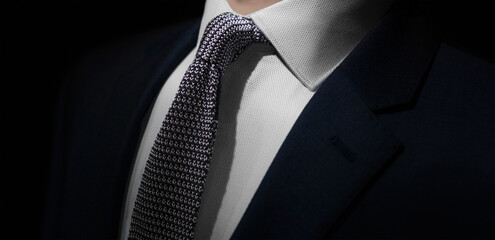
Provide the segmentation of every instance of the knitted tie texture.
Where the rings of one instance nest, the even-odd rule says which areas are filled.
[[[129,239],[192,239],[194,235],[194,230],[206,178],[210,164],[217,126],[220,79],[226,67],[237,58],[242,51],[251,43],[269,43],[262,33],[250,19],[231,13],[223,13],[212,20],[207,26],[194,61],[189,67],[180,84],[179,89],[161,127],[150,153],[144,172],[133,211],[129,235]]]

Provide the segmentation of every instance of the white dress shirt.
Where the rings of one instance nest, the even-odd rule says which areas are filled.
[[[233,233],[270,165],[290,130],[304,108],[321,84],[353,49],[370,29],[389,8],[391,0],[285,0],[248,15],[274,45],[254,44],[246,48],[239,58],[227,68],[221,80],[222,84],[219,109],[219,122],[213,154],[199,213],[195,234],[195,239],[229,239]],[[142,138],[134,166],[128,191],[122,226],[122,238],[127,239],[134,204],[145,165],[155,138],[187,68],[193,61],[199,42],[208,22],[221,13],[226,12],[234,12],[225,0],[207,0],[201,24],[197,45],[173,72],[164,85],[151,112],[150,118]]]

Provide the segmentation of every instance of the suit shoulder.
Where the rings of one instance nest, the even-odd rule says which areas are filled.
[[[130,98],[120,89],[125,88],[134,89],[138,84],[142,89],[151,78],[153,71],[160,67],[159,62],[171,55],[181,55],[176,51],[184,51],[182,46],[196,37],[200,21],[194,20],[180,24],[114,42],[90,51],[68,70],[59,91],[59,106],[74,112],[79,112],[94,115],[96,110],[103,103],[113,100]]]
[[[125,70],[140,61],[156,49],[174,43],[178,36],[189,31],[194,32],[199,25],[197,20],[191,20],[186,22],[139,34],[134,36],[130,36],[113,42],[102,45],[92,49],[82,56],[78,62],[72,67],[71,71],[79,72],[78,74],[84,76],[84,73],[91,73],[94,78],[94,74],[103,75],[110,73],[114,74]]]
[[[109,43],[89,51],[67,70],[60,89],[59,99],[61,100],[90,98],[97,99],[99,95],[108,95],[112,90],[116,84],[123,83],[119,80],[124,76],[128,75],[141,65],[155,62],[159,59],[165,56],[177,46],[183,44],[184,39],[192,38],[196,36],[199,28],[199,20],[191,20],[186,22],[130,37],[115,42]]]

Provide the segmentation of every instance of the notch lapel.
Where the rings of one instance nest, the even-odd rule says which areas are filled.
[[[303,112],[286,139],[258,189],[233,236],[234,239],[249,239],[268,238],[289,239],[320,238],[328,233],[328,226],[334,223],[345,208],[376,173],[400,148],[401,144],[390,132],[381,125],[353,88],[349,78],[341,72],[335,72],[318,91]]]
[[[431,38],[425,21],[400,10],[394,10],[384,17],[347,58],[322,85],[301,114],[276,156],[233,235],[232,239],[307,239],[322,238],[329,235],[330,228],[353,200],[383,167],[397,155],[402,148],[402,144],[385,126],[380,123],[375,113],[400,106],[412,104],[419,89],[425,72],[428,68],[435,54],[438,44],[438,38]]]

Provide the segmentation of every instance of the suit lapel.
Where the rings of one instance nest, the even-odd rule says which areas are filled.
[[[113,175],[109,176],[114,186],[108,195],[116,197],[112,201],[112,205],[120,204],[118,208],[114,208],[114,215],[122,217],[123,210],[125,207],[125,196],[130,178],[130,176],[142,133],[143,127],[145,127],[149,117],[147,113],[152,106],[161,88],[176,67],[194,47],[196,43],[200,20],[195,20],[168,31],[174,33],[179,32],[179,35],[168,34],[159,42],[148,48],[145,54],[144,61],[129,72],[123,75],[121,80],[115,91],[127,93],[121,95],[134,99],[133,111],[130,120],[126,123],[124,131],[126,132],[121,149],[119,149],[119,156],[116,161],[112,170]],[[118,102],[113,106],[119,106]]]
[[[303,112],[286,139],[252,200],[235,233],[234,238],[256,239],[261,236],[268,238],[289,238],[296,239],[321,237],[327,233],[328,228],[372,177],[400,148],[401,144],[392,134],[379,123],[367,106],[353,89],[349,79],[341,72],[335,72],[318,91]]]
[[[402,144],[376,117],[374,113],[412,103],[421,83],[422,77],[432,60],[438,45],[437,39],[430,39],[422,26],[422,21],[401,11],[391,11],[365,38],[348,57],[323,84],[308,104],[291,130],[264,178],[233,235],[233,239],[254,239],[263,238],[294,239],[321,238],[327,236],[330,228],[350,203],[386,163],[392,160],[401,150]]]

